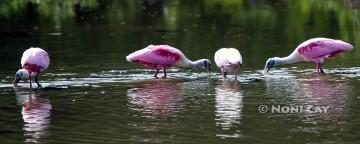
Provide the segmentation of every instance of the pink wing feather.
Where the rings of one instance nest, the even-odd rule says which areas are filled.
[[[40,48],[29,48],[24,52],[21,60],[21,64],[23,68],[29,70],[27,71],[36,72],[41,72],[47,69],[49,65],[50,61],[49,57],[47,52]]]
[[[143,49],[137,51],[128,55],[126,58],[128,61],[138,63],[143,65],[147,67],[156,68],[158,68],[162,66],[169,67],[174,66],[179,59],[181,58],[182,54],[182,52],[177,49],[167,45],[149,45],[149,46]]]
[[[336,40],[325,38],[315,38],[304,42],[303,43],[299,45],[297,49],[299,53],[307,59],[310,60],[318,61],[324,58],[332,57],[333,56],[337,54],[345,51],[349,51],[353,49],[353,47],[352,45],[347,43],[340,40]]]

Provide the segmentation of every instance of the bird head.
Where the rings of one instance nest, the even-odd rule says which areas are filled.
[[[13,84],[14,82],[14,86],[17,86],[17,83],[21,82],[20,81],[20,80],[24,80],[29,78],[29,74],[27,70],[23,69],[21,69],[17,71],[15,75],[15,78]]]
[[[277,65],[277,59],[280,59],[277,57],[273,57],[275,58],[269,58],[266,62],[265,69],[264,67],[263,74],[266,74],[270,69],[276,65]]]
[[[209,73],[211,73],[211,61],[208,59],[201,59],[197,61],[199,67],[201,67],[208,70]]]

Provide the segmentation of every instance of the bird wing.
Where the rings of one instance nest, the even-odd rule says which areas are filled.
[[[43,71],[48,68],[50,61],[49,57],[47,52],[39,48],[30,48],[24,52],[21,60],[21,64],[23,68],[31,69],[31,70],[35,72],[38,71],[42,72]]]
[[[316,39],[311,41],[307,41],[299,45],[297,49],[299,53],[307,59],[312,60],[316,60],[324,58],[331,57],[337,54],[342,52],[351,50],[353,46],[345,42],[339,40],[327,39],[323,38],[321,39]]]
[[[149,67],[166,66],[173,66],[180,58],[182,54],[180,51],[172,47],[165,45],[149,45],[149,46],[143,49],[137,51],[127,56],[127,60],[133,62],[139,63]]]

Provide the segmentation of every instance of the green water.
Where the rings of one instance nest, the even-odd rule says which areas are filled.
[[[360,2],[347,0],[303,0],[299,1],[281,0],[199,0],[195,1],[181,0],[126,0],[46,1],[4,0],[0,5],[0,143],[75,143],[192,143],[196,144],[245,143],[358,143],[360,136],[360,66],[360,53],[357,49],[360,45]],[[179,48],[190,59],[208,58],[212,60],[215,51],[222,47],[235,47],[242,53],[244,63],[238,74],[238,81],[234,81],[232,74],[227,81],[223,81],[219,69],[214,66],[214,74],[210,77],[205,70],[179,69],[175,68],[169,69],[168,79],[153,79],[154,71],[126,61],[125,56],[134,51],[145,47],[150,44],[167,44]],[[316,75],[314,64],[305,62],[274,68],[266,77],[261,73],[267,58],[277,56],[285,56],[291,53],[298,44],[313,37],[326,37],[344,40],[354,45],[354,50],[326,60],[325,69],[326,75]],[[51,66],[39,78],[45,89],[29,89],[26,82],[21,83],[22,88],[14,89],[11,84],[15,73],[19,68],[22,52],[31,46],[37,46],[47,50],[51,58]],[[258,112],[261,105],[269,107],[276,106],[329,106],[328,113],[300,113]]]

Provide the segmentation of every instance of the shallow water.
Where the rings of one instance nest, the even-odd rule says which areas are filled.
[[[77,5],[69,1],[61,6],[55,2],[42,3],[41,8],[20,2],[15,6],[0,12],[0,66],[0,143],[187,143],[354,143],[358,143],[360,127],[359,104],[360,54],[357,48],[360,44],[358,11],[359,5],[356,1],[306,1],[277,1],[273,3],[265,1],[198,1],[194,2],[176,1],[153,1],[149,3],[145,1],[108,1],[100,3],[93,1],[83,3],[73,11],[68,6]],[[191,59],[212,58],[215,51],[221,47],[234,47],[240,50],[244,59],[244,65],[239,71],[237,82],[232,74],[224,82],[218,69],[213,66],[214,71],[210,76],[205,70],[172,68],[168,70],[168,79],[157,78],[152,77],[155,71],[127,62],[124,57],[131,52],[151,44],[165,44],[180,48]],[[337,38],[354,44],[354,51],[340,55],[325,62],[325,75],[316,75],[314,64],[304,62],[272,69],[268,74],[262,75],[262,69],[267,58],[275,56],[287,56],[301,41],[318,36]],[[27,82],[20,83],[21,88],[13,88],[12,81],[19,64],[22,51],[30,46],[40,46],[48,51],[52,60],[50,68],[39,77],[44,88],[30,88]],[[258,107],[266,105],[269,111],[272,106],[304,106],[328,106],[328,111],[322,113],[301,112],[261,112]],[[66,12],[61,15],[44,10],[59,9]],[[0,1],[0,5],[8,6]]]

